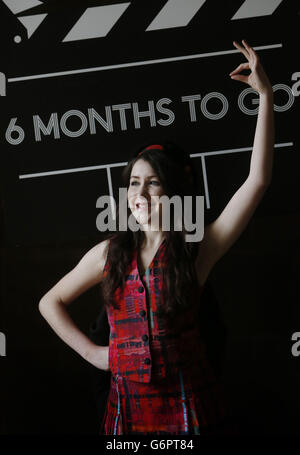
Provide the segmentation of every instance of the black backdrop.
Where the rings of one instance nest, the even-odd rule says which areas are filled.
[[[295,1],[264,1],[254,9],[249,1],[130,1],[68,1],[8,0],[0,2],[2,56],[0,69],[1,119],[1,290],[0,331],[6,339],[6,349],[1,348],[0,434],[97,434],[99,422],[89,366],[54,334],[37,310],[40,297],[78,262],[84,253],[103,238],[96,226],[96,201],[103,194],[113,194],[117,199],[121,172],[133,148],[146,141],[173,140],[186,149],[195,160],[205,199],[205,224],[215,219],[248,174],[256,122],[257,95],[244,84],[230,79],[229,73],[246,59],[233,46],[232,41],[246,39],[257,51],[274,87],[276,137],[273,177],[272,183],[242,236],[211,272],[209,284],[227,330],[227,343],[223,361],[222,376],[232,407],[233,418],[243,422],[243,432],[270,434],[296,434],[299,421],[299,362],[297,350],[292,351],[292,335],[300,329],[296,272],[299,266],[298,155],[299,134],[296,121],[299,117],[298,79],[299,13]],[[96,286],[76,300],[70,310],[76,322],[87,334],[102,307]],[[216,333],[216,343],[223,339]]]

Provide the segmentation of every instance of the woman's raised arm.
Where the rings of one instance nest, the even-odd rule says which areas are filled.
[[[274,134],[274,113],[273,92],[271,84],[262,66],[258,55],[253,48],[243,41],[245,47],[240,46],[238,43],[234,42],[235,46],[244,54],[248,61],[239,65],[235,70],[230,73],[231,78],[249,84],[259,95],[259,109],[251,159],[249,178],[257,184],[261,186],[267,185],[271,182],[273,162]],[[248,69],[252,71],[248,76],[239,74],[243,69]]]
[[[198,262],[200,274],[203,274],[202,281],[204,282],[211,268],[228,250],[243,232],[256,209],[271,181],[272,175],[274,142],[273,93],[271,84],[261,64],[258,56],[252,47],[243,41],[245,48],[234,42],[235,46],[244,54],[248,61],[239,65],[235,70],[230,73],[231,78],[246,83],[259,93],[259,108],[249,173],[247,179],[235,193],[229,201],[217,219],[206,226],[203,239],[199,244]],[[245,69],[251,69],[250,75],[238,74]]]

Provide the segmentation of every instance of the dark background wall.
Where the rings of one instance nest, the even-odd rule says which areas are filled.
[[[263,2],[254,10],[249,1],[185,1],[183,9],[177,10],[173,1],[75,1],[17,1],[0,1],[1,41],[4,52],[0,66],[1,120],[1,287],[0,330],[6,337],[6,353],[0,357],[0,434],[97,434],[99,422],[90,366],[59,339],[39,314],[38,303],[43,294],[76,265],[82,256],[104,236],[96,227],[96,201],[103,194],[113,194],[117,199],[121,171],[133,149],[142,142],[169,139],[179,143],[195,159],[205,198],[205,224],[215,219],[248,174],[256,122],[256,93],[246,93],[243,105],[238,102],[247,86],[231,79],[228,74],[246,59],[233,48],[232,41],[246,39],[257,51],[274,88],[276,143],[272,183],[242,236],[212,270],[209,282],[227,331],[227,342],[222,365],[222,379],[232,407],[232,418],[242,423],[242,432],[252,434],[298,434],[300,401],[297,387],[300,377],[298,356],[292,353],[292,334],[300,330],[300,315],[296,273],[299,269],[298,147],[299,89],[297,70],[299,12],[293,1]],[[80,328],[87,333],[103,306],[96,286],[78,298],[69,309]],[[194,97],[195,117],[190,109],[185,97]],[[137,114],[151,109],[151,117]],[[216,334],[216,345],[222,339]]]

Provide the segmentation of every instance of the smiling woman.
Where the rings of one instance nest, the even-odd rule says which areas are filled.
[[[259,93],[260,103],[249,174],[245,181],[232,197],[216,220],[206,226],[203,238],[200,242],[187,242],[184,219],[181,230],[177,229],[174,214],[170,212],[170,229],[164,229],[159,217],[162,207],[160,198],[196,196],[198,192],[197,174],[187,151],[168,141],[143,145],[133,154],[122,174],[123,184],[127,190],[127,218],[132,215],[141,228],[137,230],[121,230],[108,234],[106,239],[86,253],[77,266],[57,283],[41,300],[39,306],[41,312],[61,338],[95,367],[111,372],[110,390],[100,432],[107,435],[136,434],[176,435],[201,434],[228,434],[227,417],[227,405],[221,384],[218,382],[208,359],[205,338],[205,320],[199,321],[196,315],[202,305],[202,294],[208,275],[215,264],[239,237],[247,225],[271,181],[274,138],[272,88],[256,53],[247,43],[243,47],[234,43],[247,59],[249,63],[239,65],[231,74],[234,79],[247,83]],[[100,283],[110,329],[109,346],[97,346],[78,329],[66,311],[66,305],[92,286]],[[248,76],[238,74],[245,68],[252,70]],[[117,206],[117,222],[120,217],[120,207]]]
[[[178,146],[170,142],[165,142],[157,145],[144,145],[134,152],[132,158],[124,170],[122,176],[123,185],[127,188],[128,205],[127,210],[127,218],[134,217],[140,229],[136,230],[120,231],[115,234],[109,234],[110,244],[110,255],[112,262],[112,269],[103,285],[104,299],[114,305],[113,289],[116,283],[122,282],[126,268],[130,263],[133,251],[138,250],[138,262],[144,271],[147,267],[162,241],[166,239],[168,253],[170,262],[176,261],[176,252],[172,250],[171,238],[177,239],[181,253],[182,261],[178,267],[182,269],[178,275],[177,282],[184,282],[187,289],[189,280],[193,282],[195,276],[192,264],[196,255],[197,244],[190,244],[185,241],[186,232],[182,213],[182,231],[174,231],[174,207],[170,206],[170,229],[164,230],[162,226],[163,219],[162,214],[163,205],[160,199],[163,196],[170,199],[174,196],[181,198],[188,195],[196,196],[198,189],[196,178],[190,179],[191,175],[196,176],[196,172],[188,154]],[[168,295],[175,295],[174,300],[169,297],[169,306],[158,310],[172,313],[172,306],[175,314],[176,305],[184,304],[190,293],[179,295],[181,286],[174,286],[174,290],[169,290]],[[119,225],[120,208],[118,205],[115,225]],[[183,170],[188,164],[189,172]]]
[[[153,230],[159,230],[158,220],[154,221],[155,213],[161,213],[161,205],[158,200],[160,196],[164,194],[163,188],[157,176],[153,173],[153,169],[149,163],[141,159],[136,162],[132,170],[132,174],[130,177],[130,184],[128,190],[128,202],[133,215],[136,219],[145,229],[150,230],[149,223],[151,223]]]
[[[195,196],[198,190],[195,170],[188,153],[170,141],[156,145],[145,145],[135,152],[123,173],[123,183],[128,190],[128,215],[132,214],[141,226],[139,231],[118,232],[110,237],[102,284],[102,290],[110,328],[109,357],[109,369],[112,374],[106,410],[101,429],[101,434],[200,434],[222,428],[226,419],[226,407],[222,391],[206,358],[206,349],[201,330],[196,321],[203,285],[199,280],[195,266],[199,242],[186,242],[184,223],[181,231],[174,230],[173,215],[170,220],[170,230],[164,230],[161,223],[162,204],[158,198],[191,195]],[[135,324],[130,323],[131,315],[136,315]],[[117,221],[120,214],[117,209]]]

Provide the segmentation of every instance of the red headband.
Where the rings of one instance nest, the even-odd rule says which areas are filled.
[[[163,146],[157,144],[155,145],[151,145],[141,151],[138,155],[138,156],[143,153],[143,152],[148,150],[155,149],[163,150]]]
[[[139,152],[138,156],[142,154],[144,152],[148,150],[155,149],[164,150],[163,146],[156,144],[155,145],[151,145],[144,149],[140,152]],[[190,173],[191,171],[191,167],[190,165],[186,165],[185,168],[184,168],[187,173]]]

